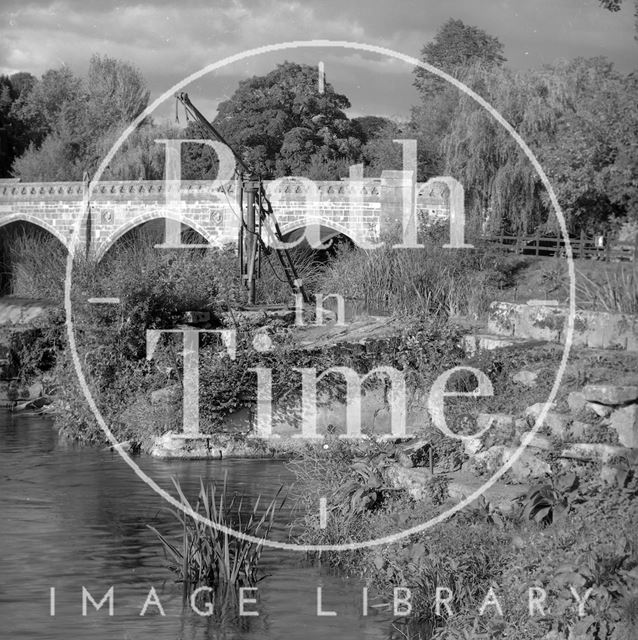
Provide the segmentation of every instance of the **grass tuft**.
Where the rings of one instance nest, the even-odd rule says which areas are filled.
[[[195,587],[206,586],[216,589],[231,586],[251,586],[256,583],[263,543],[250,541],[226,532],[223,528],[265,540],[269,536],[274,520],[277,500],[281,489],[260,515],[261,496],[257,498],[252,509],[246,509],[242,498],[228,497],[227,480],[226,476],[220,491],[212,482],[207,488],[201,479],[197,502],[193,506],[184,493],[178,481],[173,479],[181,505],[204,517],[208,522],[202,522],[177,509],[171,511],[182,527],[181,544],[170,540],[151,525],[147,525],[158,537],[163,546],[172,570],[177,573],[187,596]],[[278,507],[283,507],[284,499]]]
[[[595,279],[587,276],[579,270],[577,280],[577,292],[580,304],[590,309],[631,314],[638,314],[638,274],[634,265],[627,266],[619,264],[614,270],[603,270],[600,276]]]

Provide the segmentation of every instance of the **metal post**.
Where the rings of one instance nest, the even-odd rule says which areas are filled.
[[[255,199],[257,188],[256,183],[252,180],[247,180],[244,186],[246,193],[246,224],[245,245],[244,252],[246,264],[246,276],[247,280],[246,285],[248,289],[248,304],[255,304],[256,300],[255,271],[256,250],[257,244],[256,234]]]
[[[245,218],[244,217],[243,194],[243,174],[240,174],[236,183],[237,194],[236,195],[238,206],[241,218],[239,227],[238,238],[238,250],[240,279],[243,284],[245,275],[244,244],[245,240],[244,227]]]

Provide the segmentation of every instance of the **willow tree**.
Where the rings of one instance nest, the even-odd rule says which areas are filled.
[[[631,83],[614,72],[611,63],[601,58],[588,60],[579,59],[525,72],[498,69],[489,71],[474,68],[462,80],[489,101],[522,137],[536,155],[550,178],[571,230],[587,229],[628,213],[636,186],[628,168],[635,153],[635,114],[630,105],[635,98]],[[447,170],[464,184],[470,214],[493,228],[517,232],[529,232],[542,226],[556,228],[556,220],[547,194],[532,164],[506,130],[486,111],[464,94],[458,101],[449,130],[442,143]]]

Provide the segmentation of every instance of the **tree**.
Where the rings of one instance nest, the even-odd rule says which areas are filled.
[[[140,72],[129,64],[106,56],[93,55],[90,61],[86,82],[87,100],[87,121],[98,130],[104,131],[117,124],[132,122],[147,106],[150,93]]]
[[[612,223],[616,217],[638,216],[638,115],[635,108],[638,97],[638,83],[635,75],[624,77],[614,71],[612,63],[603,58],[586,60],[581,58],[562,66],[559,71],[567,79],[571,108],[566,109],[557,124],[555,134],[538,152],[542,164],[556,182],[557,195],[575,226],[592,230]]]
[[[495,37],[476,27],[466,25],[459,19],[449,19],[439,30],[432,41],[428,43],[422,48],[421,55],[422,60],[454,76],[470,67],[482,66],[487,69],[500,66],[507,60],[503,55],[504,48],[502,43]],[[414,84],[424,98],[440,92],[448,85],[443,80],[418,66],[415,70],[415,79]]]
[[[101,175],[101,180],[160,180],[164,179],[165,163],[165,146],[154,141],[158,139],[172,139],[185,137],[182,131],[175,126],[170,124],[157,125],[148,122],[144,122],[128,136]],[[116,124],[112,129],[99,139],[99,145],[96,149],[98,157],[104,158],[120,136],[122,128]],[[185,180],[191,178],[186,174],[183,160],[182,175]],[[182,152],[187,145],[183,145]]]
[[[10,82],[13,90],[15,93],[17,99],[23,94],[26,95],[33,87],[37,79],[30,73],[26,72],[18,72],[10,75]]]
[[[461,94],[456,88],[437,76],[419,67],[414,70],[415,76],[414,84],[418,89],[421,99],[420,104],[414,107],[411,114],[411,129],[418,142],[418,169],[419,179],[426,179],[432,175],[444,173],[446,163],[441,142],[447,136],[451,123],[451,116],[457,108]],[[481,69],[488,71],[499,69],[505,61],[502,42],[477,27],[466,25],[460,20],[449,19],[439,30],[432,41],[424,46],[421,53],[422,60],[458,78],[462,78],[472,69]]]
[[[353,119],[353,122],[360,128],[363,138],[363,142],[367,143],[378,137],[385,135],[385,131],[397,126],[396,122],[389,118],[380,116],[361,116]]]
[[[514,127],[535,153],[550,179],[567,220],[568,229],[574,232],[582,230],[590,231],[620,216],[635,215],[635,203],[638,196],[638,181],[635,168],[638,164],[637,119],[634,106],[638,97],[635,82],[618,75],[604,58],[563,62],[537,70],[517,73],[502,69],[497,73],[476,69],[464,76],[464,82],[485,96]],[[530,162],[503,128],[469,97],[463,95],[453,116],[453,123],[443,142],[446,170],[464,184],[469,212],[482,221],[488,216],[493,227],[513,231],[530,231],[542,224],[557,228],[547,194]]]
[[[365,144],[363,148],[363,159],[366,175],[379,177],[383,170],[403,170],[402,155],[402,147],[393,140],[411,137],[406,131],[407,127],[386,118],[368,117],[359,119],[365,134]]]
[[[420,104],[411,109],[410,129],[412,136],[417,139],[418,156],[417,156],[419,180],[425,180],[434,175],[442,175],[445,170],[445,159],[441,143],[445,137],[451,125],[451,116],[457,108],[460,96],[458,91],[454,87],[448,86],[440,92],[422,99]]]
[[[332,178],[338,178],[338,168],[356,162],[360,157],[363,136],[359,127],[347,118],[343,110],[351,107],[347,97],[336,92],[330,83],[324,82],[324,93],[319,92],[317,67],[285,62],[266,75],[242,81],[231,98],[220,104],[214,123],[228,141],[254,170],[269,178],[292,174],[310,175],[310,166],[333,169]]]
[[[103,138],[111,138],[115,129],[121,130],[146,108],[149,94],[142,77],[136,69],[127,63],[107,57],[92,56],[86,78],[77,77],[67,66],[46,71],[29,91],[22,94],[12,107],[12,115],[30,131],[31,146],[13,163],[13,173],[25,180],[81,180],[85,172],[94,173],[105,152]]]
[[[182,144],[181,148],[182,154],[182,178],[188,180],[212,180],[218,178],[218,159],[214,150],[209,146],[202,144]],[[189,122],[179,137],[183,139],[209,139],[209,134],[201,126],[198,122]]]
[[[47,135],[55,131],[59,131],[65,127],[65,118],[76,119],[71,113],[82,109],[85,98],[83,92],[81,79],[75,76],[68,66],[63,66],[57,69],[52,69],[45,72],[40,80],[36,81],[30,91],[20,97],[13,106],[13,115],[29,129],[32,142],[35,146],[39,146]]]
[[[73,152],[73,147],[56,131],[47,135],[39,147],[32,145],[19,157],[13,162],[13,173],[24,181],[31,182],[54,181],[66,181],[72,179],[81,179],[82,168],[77,166],[77,162]]]
[[[12,163],[16,157],[22,154],[30,142],[28,128],[13,115],[13,106],[18,99],[29,92],[36,79],[30,74],[26,73],[17,73],[10,76],[0,76],[0,177],[9,177]]]

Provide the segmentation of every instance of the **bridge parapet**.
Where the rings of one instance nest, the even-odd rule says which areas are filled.
[[[167,190],[170,184],[164,181],[106,181],[93,184],[89,191],[83,182],[23,183],[0,183],[0,228],[7,223],[23,220],[44,227],[68,247],[78,218],[82,218],[82,236],[87,247],[100,258],[119,237],[131,229],[149,220],[168,217],[177,219],[197,231],[210,243],[218,245],[236,241],[239,227],[239,214],[236,202],[237,185],[235,181],[180,181],[179,192]],[[366,178],[362,180],[316,181],[291,177],[265,182],[265,188],[272,202],[282,229],[287,232],[299,229],[309,224],[317,224],[348,235],[355,243],[375,242],[383,228],[384,220],[395,219],[402,206],[402,181],[391,175],[380,178]],[[416,185],[417,210],[421,218],[427,220],[448,217],[448,206],[445,190],[428,183]]]

